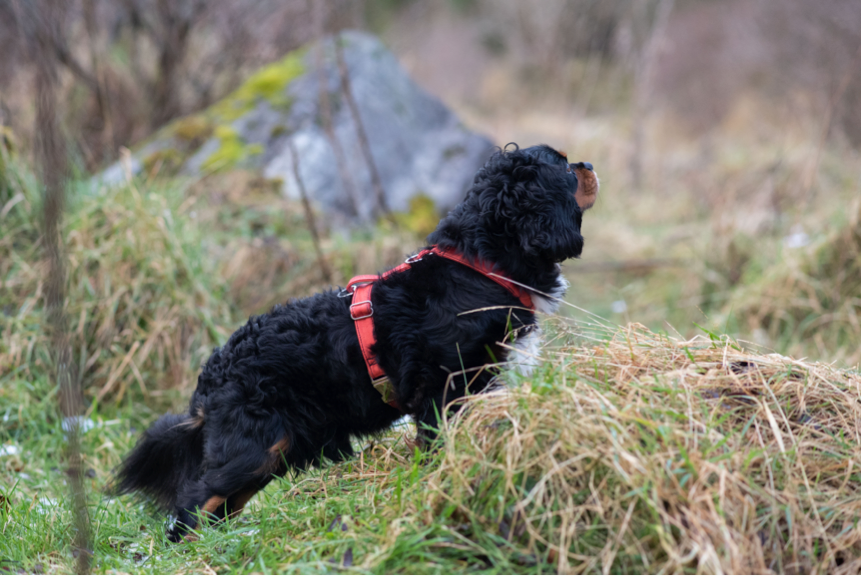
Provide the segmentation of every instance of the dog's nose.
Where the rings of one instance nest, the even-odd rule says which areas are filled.
[[[580,164],[579,162],[579,167],[585,168],[591,171],[593,171],[593,166],[591,163],[587,162],[581,162]]]

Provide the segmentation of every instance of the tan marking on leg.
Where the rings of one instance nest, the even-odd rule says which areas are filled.
[[[229,515],[229,518],[233,518],[239,515],[249,500],[256,494],[257,490],[249,490],[244,492],[240,492],[234,495],[233,508]]]
[[[273,473],[277,468],[283,457],[283,454],[289,450],[290,440],[288,436],[285,436],[268,449],[269,458],[254,472],[257,474],[264,474],[268,475]]]
[[[277,442],[271,447],[269,449],[269,453],[276,455],[280,453],[283,453],[288,451],[290,444],[289,436],[285,436]]]
[[[224,504],[227,498],[221,496],[215,495],[210,497],[200,509],[201,513],[207,513],[214,514],[217,509]],[[191,530],[196,531],[200,530],[202,522],[198,521]],[[197,535],[190,539],[191,532],[183,537],[187,541],[197,540]]]
[[[226,500],[226,497],[218,496],[211,496],[200,510],[210,513],[214,513],[219,507],[223,505]]]

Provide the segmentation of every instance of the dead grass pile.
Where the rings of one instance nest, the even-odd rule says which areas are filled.
[[[442,514],[456,532],[473,542],[492,537],[500,548],[528,563],[550,562],[562,573],[622,572],[627,573],[860,573],[860,373],[743,350],[736,342],[711,335],[683,341],[661,336],[633,323],[599,345],[570,342],[542,351],[547,362],[515,392],[476,396],[461,416],[453,420],[439,464],[416,499],[416,513],[429,523]],[[569,339],[571,328],[560,332]]]

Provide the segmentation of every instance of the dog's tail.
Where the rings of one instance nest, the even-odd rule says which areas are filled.
[[[203,420],[186,414],[182,415],[166,414],[157,420],[144,434],[134,449],[125,459],[116,473],[113,485],[108,489],[111,494],[116,495],[138,492],[150,497],[160,507],[167,511],[172,511],[176,504],[178,490],[186,483],[199,477],[203,458]]]

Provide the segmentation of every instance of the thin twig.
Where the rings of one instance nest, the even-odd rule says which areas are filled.
[[[336,38],[334,42],[335,46],[335,53],[341,84],[342,92],[355,123],[360,146],[369,171],[376,198],[377,210],[385,215],[390,220],[394,221],[386,200],[382,183],[370,149],[370,144],[353,95],[349,76],[349,72],[344,58],[341,38]]]
[[[332,275],[321,248],[319,236],[313,211],[302,178],[300,177],[298,156],[292,141],[288,139],[288,147],[291,157],[293,172],[298,185],[308,227],[311,234],[313,243],[317,258],[324,280],[328,283],[332,284]]]
[[[321,124],[335,156],[336,165],[348,200],[348,204],[353,216],[359,216],[358,194],[357,189],[348,169],[344,151],[335,133],[332,118],[332,109],[327,80],[327,72],[324,63],[324,54],[325,46],[324,39],[326,23],[325,2],[317,0],[310,0],[315,40],[316,40],[315,57],[319,88],[319,107]]]

